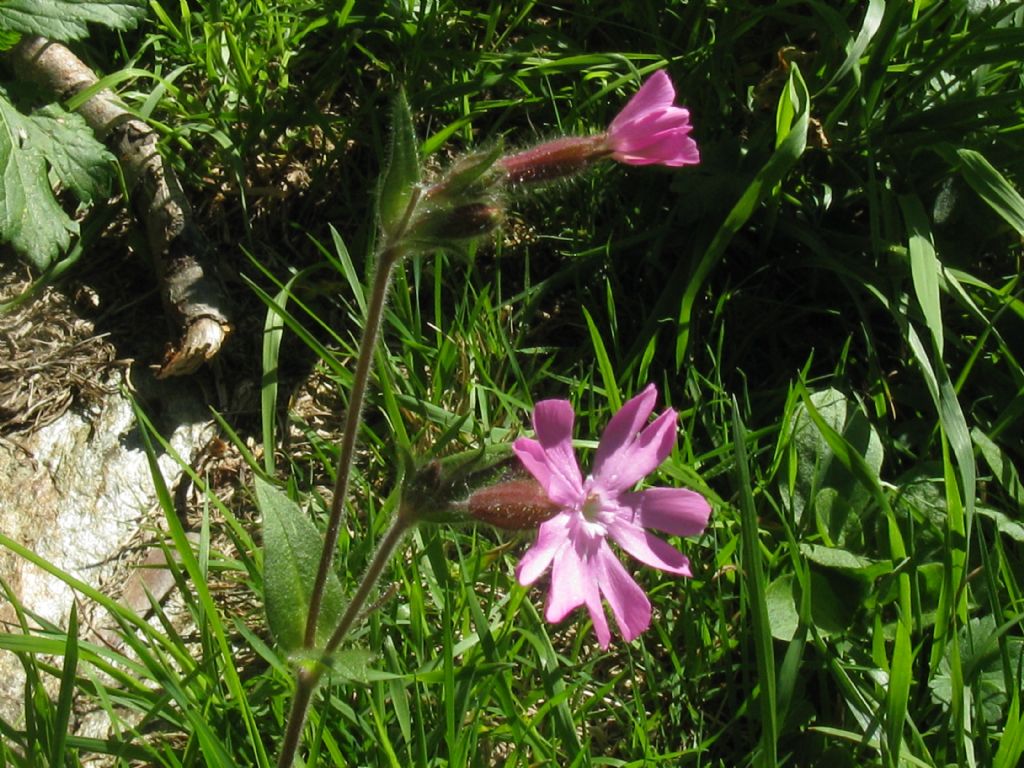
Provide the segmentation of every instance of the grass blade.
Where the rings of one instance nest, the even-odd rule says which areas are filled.
[[[966,181],[993,210],[1015,229],[1020,236],[1024,238],[1024,198],[1009,182],[981,153],[970,149],[958,149],[957,154],[961,162],[961,173]]]
[[[733,398],[732,406],[733,414],[732,421],[740,512],[743,573],[743,585],[751,621],[759,684],[758,703],[761,719],[760,751],[755,764],[770,768],[777,766],[777,737],[779,730],[776,696],[776,674],[773,643],[765,597],[767,586],[760,547],[759,526],[753,498],[745,437],[746,429],[740,418],[738,402]]]
[[[929,221],[919,198],[913,195],[902,195],[899,199],[908,235],[912,277],[916,296],[933,339],[937,353],[941,355],[943,347],[943,325],[939,300],[940,296],[941,265],[937,257],[931,235]]]
[[[610,406],[613,411],[617,411],[622,407],[621,394],[618,388],[614,369],[599,331],[590,313],[586,308],[581,307],[588,328],[594,352],[598,365],[606,395]]]
[[[78,663],[78,626],[77,603],[72,603],[68,623],[61,680],[56,709],[54,714],[51,750],[51,766],[65,765],[65,747],[76,681],[76,674]]]

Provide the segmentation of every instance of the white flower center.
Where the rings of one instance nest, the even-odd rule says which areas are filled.
[[[602,538],[607,535],[607,525],[610,520],[609,506],[600,489],[596,488],[592,477],[588,477],[584,483],[582,501],[577,508],[579,515],[576,522],[576,529],[578,533],[592,539]]]
[[[591,491],[587,495],[583,503],[580,508],[580,512],[588,522],[599,522],[604,506],[604,502],[599,493],[595,491]]]

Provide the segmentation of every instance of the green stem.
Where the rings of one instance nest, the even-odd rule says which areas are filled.
[[[311,595],[304,642],[306,648],[313,648],[326,582],[331,569],[341,526],[365,395],[370,375],[376,342],[379,335],[388,288],[394,266],[400,261],[401,253],[395,246],[383,250],[378,261],[355,368],[339,455],[330,513],[318,570]]]
[[[415,525],[415,519],[400,512],[395,518],[379,544],[370,564],[324,650],[325,657],[334,652],[341,643],[364,608],[368,599],[396,548],[404,536]],[[291,768],[300,742],[301,734],[316,687],[328,667],[318,663],[314,666],[300,668],[297,677],[297,689],[291,705],[278,763],[278,768]]]
[[[405,534],[415,523],[414,519],[405,515],[400,512],[395,518],[381,542],[364,576],[324,649],[325,656],[333,653],[340,644],[365,606],[366,601],[379,579],[391,556]]]
[[[407,252],[403,240],[421,195],[421,190],[417,187],[413,191],[402,219],[387,240],[379,255],[359,346],[340,447],[330,512],[318,570],[312,589],[303,647],[310,650],[315,647],[316,632],[326,585],[331,569],[342,522],[365,397],[393,270]],[[337,648],[364,607],[367,599],[399,541],[414,522],[400,511],[379,546],[366,573],[351,600],[324,651],[325,657]],[[291,705],[278,764],[278,768],[290,768],[297,752],[310,704],[318,682],[327,668],[322,663],[298,670],[296,692]]]
[[[310,704],[320,675],[310,668],[301,668],[297,675],[297,687],[291,705],[277,766],[281,768],[290,768],[293,764]]]

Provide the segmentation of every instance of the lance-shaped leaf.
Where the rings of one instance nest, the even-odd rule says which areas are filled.
[[[395,98],[392,113],[391,137],[387,163],[381,179],[378,194],[378,213],[381,226],[386,238],[391,239],[399,235],[402,224],[408,218],[410,202],[420,179],[419,159],[415,134],[408,103],[401,91]]]
[[[294,501],[268,482],[256,478],[256,496],[263,518],[264,572],[264,597],[269,629],[277,643],[288,653],[302,647],[311,594],[318,568],[323,540],[313,523]],[[322,647],[327,641],[340,614],[343,600],[342,587],[335,573],[331,573],[327,579],[316,637],[317,646]]]
[[[38,35],[61,41],[80,39],[87,36],[89,22],[117,29],[127,29],[136,25],[147,13],[147,0],[3,0],[0,4],[0,28],[22,33]]]

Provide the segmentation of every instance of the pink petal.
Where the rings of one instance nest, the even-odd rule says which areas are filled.
[[[688,559],[665,541],[647,532],[642,526],[620,517],[608,525],[609,534],[628,554],[647,566],[671,573],[688,577],[692,576]]]
[[[605,543],[597,553],[596,562],[599,578],[600,589],[608,603],[621,633],[627,642],[632,640],[649,627],[651,616],[651,605],[645,593],[624,568]]]
[[[570,485],[565,482],[563,477],[552,468],[549,456],[541,444],[531,438],[519,438],[513,444],[513,450],[524,466],[529,471],[542,487],[550,499],[557,504],[564,506],[571,506],[577,501],[579,496]]]
[[[656,141],[638,151],[629,153],[613,152],[613,158],[617,161],[633,165],[643,165],[658,164],[674,167],[700,163],[700,155],[695,141],[686,135],[690,130],[680,132],[667,132],[658,136]]]
[[[657,390],[653,384],[649,384],[638,394],[625,403],[615,414],[608,423],[602,435],[594,460],[593,474],[597,476],[605,473],[603,467],[607,461],[612,460],[617,453],[627,447],[634,439],[647,420],[653,410],[657,395]]]
[[[538,440],[520,438],[514,442],[513,449],[526,468],[542,486],[550,499],[559,505],[570,506],[579,501],[582,494],[582,477],[572,447],[571,439],[574,417],[571,405],[565,400],[546,400],[536,404],[534,412],[534,425]]]
[[[695,536],[701,534],[707,526],[712,508],[703,496],[693,490],[658,487],[653,487],[635,494],[626,494],[620,497],[620,503],[627,504],[638,510],[640,525],[646,528],[654,528],[676,536]]]
[[[572,445],[572,433],[575,414],[568,400],[544,400],[535,405],[533,420],[536,437],[546,454],[549,467],[564,486],[579,495],[582,493],[582,478]]]
[[[652,423],[637,434],[633,440],[623,443],[619,442],[622,433],[613,434],[613,449],[604,455],[604,461],[595,462],[594,477],[595,483],[603,489],[614,493],[629,490],[644,477],[654,471],[670,454],[676,438],[676,412],[669,408]],[[606,430],[598,450],[599,455],[609,434]]]
[[[617,153],[626,153],[637,152],[656,141],[659,136],[669,132],[675,133],[681,137],[687,135],[692,129],[689,120],[689,112],[686,108],[671,107],[647,114],[640,119],[623,125],[610,139],[611,146]]]
[[[556,623],[564,619],[567,614],[577,607],[586,603],[590,592],[597,592],[597,579],[591,571],[591,567],[571,545],[559,550],[559,557],[554,560],[552,572],[548,603],[546,608],[545,617],[549,623]]]
[[[585,602],[600,646],[602,650],[607,649],[610,643],[611,635],[606,614],[597,582],[594,580],[592,589],[588,591]]]
[[[643,85],[613,120],[609,127],[608,134],[615,134],[624,125],[632,121],[639,119],[645,114],[654,110],[672,105],[675,98],[675,92],[673,84],[667,74],[663,71],[658,71],[651,75]]]
[[[626,164],[639,165],[658,164],[675,167],[697,163],[701,160],[696,143],[689,135],[692,129],[689,111],[682,107],[674,106],[675,92],[670,80],[664,72],[658,72],[650,78],[611,123],[604,139],[605,145],[611,150],[613,159]]]
[[[562,513],[539,526],[536,542],[525,553],[516,568],[516,577],[521,585],[528,586],[537,580],[547,569],[551,564],[560,548],[568,543],[568,526],[570,518],[568,514]]]

